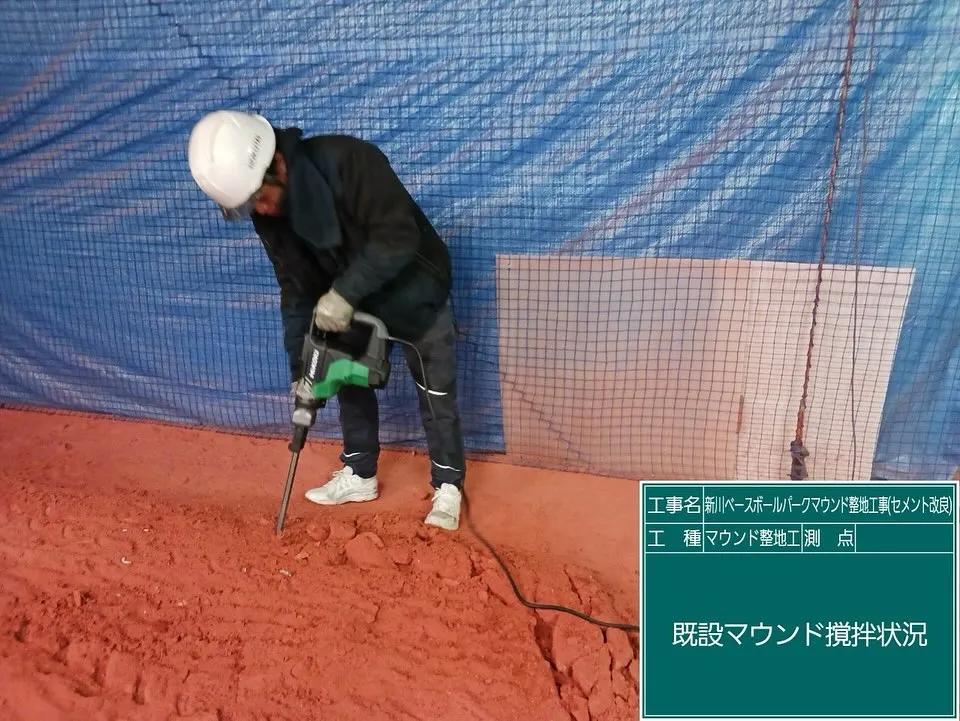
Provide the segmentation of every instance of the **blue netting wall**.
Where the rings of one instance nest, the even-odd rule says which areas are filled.
[[[186,162],[186,141],[199,116],[218,107],[257,110],[279,125],[357,135],[378,143],[451,248],[455,270],[455,309],[465,337],[460,347],[461,407],[470,451],[510,451],[505,409],[504,326],[534,329],[579,347],[575,360],[528,375],[540,395],[575,399],[603,364],[629,362],[597,348],[596,327],[630,329],[641,296],[671,307],[691,306],[695,284],[671,274],[669,260],[758,262],[737,276],[776,280],[778,263],[862,269],[843,283],[870,318],[900,318],[858,344],[820,336],[812,352],[821,374],[792,374],[761,393],[744,374],[711,373],[698,391],[660,373],[689,336],[710,344],[742,334],[742,320],[703,333],[695,314],[671,318],[674,336],[649,335],[617,352],[643,360],[607,407],[631,415],[630,397],[683,417],[683,399],[695,399],[690,428],[701,428],[699,477],[723,477],[712,451],[711,399],[740,382],[738,418],[775,400],[797,416],[806,385],[851,395],[850,424],[857,425],[857,394],[879,400],[870,474],[887,478],[943,478],[960,465],[960,3],[949,0],[650,0],[551,3],[544,0],[476,0],[410,3],[135,0],[4,3],[0,12],[0,403],[106,413],[258,433],[286,433],[289,411],[277,288],[267,259],[250,225],[226,225],[193,183]],[[604,470],[600,457],[626,443],[645,457],[687,458],[689,436],[631,435],[619,421],[593,452],[520,442],[532,463]],[[575,259],[584,271],[533,269],[535,279],[566,272],[575,291],[551,302],[535,292],[507,308],[497,269],[503,255]],[[421,443],[413,384],[400,373],[381,398],[384,443]],[[752,330],[752,345],[738,357],[779,365],[785,335],[810,333],[814,306],[804,301],[802,313],[766,314],[775,327]],[[878,374],[845,360],[894,335],[888,370]],[[652,264],[654,285],[630,285],[637,298],[609,297],[639,260]],[[766,440],[763,425],[737,425],[741,448],[751,432],[789,456],[793,421]],[[576,437],[598,418],[567,406],[567,436]],[[315,433],[336,436],[335,404],[322,414]],[[828,436],[808,403],[805,438]],[[731,308],[739,303],[736,284],[714,303]],[[825,299],[821,314],[859,313]],[[785,300],[800,292],[788,275],[780,294]],[[558,308],[582,326],[559,328]],[[808,346],[789,348],[803,370]],[[747,293],[745,301],[768,307],[770,297]]]

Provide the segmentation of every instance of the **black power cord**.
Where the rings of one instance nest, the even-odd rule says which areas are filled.
[[[532,609],[556,611],[573,615],[597,626],[620,629],[629,632],[639,633],[639,626],[614,622],[599,620],[577,610],[564,606],[531,602],[524,598],[507,566],[490,542],[476,529],[469,512],[469,504],[465,489],[461,489],[465,517],[468,527],[487,549],[498,563],[506,576],[518,600],[525,606]],[[424,361],[419,350],[414,344],[399,338],[391,336],[387,340],[399,342],[413,349],[419,360],[423,385],[423,392],[432,415],[435,421],[436,417],[430,398],[431,391],[427,381]]]
[[[490,542],[476,529],[469,511],[469,503],[465,489],[461,489],[464,509],[464,516],[470,530],[487,549],[498,563],[506,576],[518,600],[525,606],[532,609],[555,611],[571,614],[592,624],[603,627],[620,629],[629,632],[639,633],[639,626],[608,621],[599,620],[584,613],[571,608],[559,605],[537,603],[529,601],[522,595],[514,579],[507,566]]]

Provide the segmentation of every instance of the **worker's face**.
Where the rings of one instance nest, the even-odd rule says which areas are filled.
[[[287,177],[286,166],[282,155],[278,151],[275,155],[275,172],[272,177],[268,176],[257,193],[255,204],[255,212],[261,215],[272,216],[278,216],[282,214],[282,203]]]

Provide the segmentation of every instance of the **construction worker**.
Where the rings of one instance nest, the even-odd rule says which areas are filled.
[[[432,507],[424,523],[450,530],[458,529],[466,460],[456,393],[455,326],[450,308],[451,264],[447,247],[397,176],[385,154],[370,142],[344,135],[304,136],[301,128],[275,128],[261,115],[232,111],[215,111],[203,117],[192,130],[188,150],[190,171],[198,186],[216,203],[227,220],[250,218],[274,269],[279,286],[284,345],[289,358],[292,394],[301,378],[300,353],[312,316],[319,330],[341,333],[350,329],[352,316],[357,309],[381,318],[392,336],[414,343],[422,359],[427,381],[422,377],[420,359],[412,349],[403,346],[408,366],[419,389],[419,405],[431,462]],[[378,497],[379,419],[378,403],[374,389],[346,385],[338,393],[343,441],[342,464],[327,484],[306,492],[306,499],[322,505],[369,501]]]

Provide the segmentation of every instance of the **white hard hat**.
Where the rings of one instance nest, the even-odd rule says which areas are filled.
[[[273,161],[275,152],[275,136],[271,124],[261,115],[245,112],[220,110],[207,114],[194,126],[189,139],[188,155],[191,174],[203,192],[219,205],[225,216],[232,219],[249,214],[254,195],[261,186],[266,172]]]

